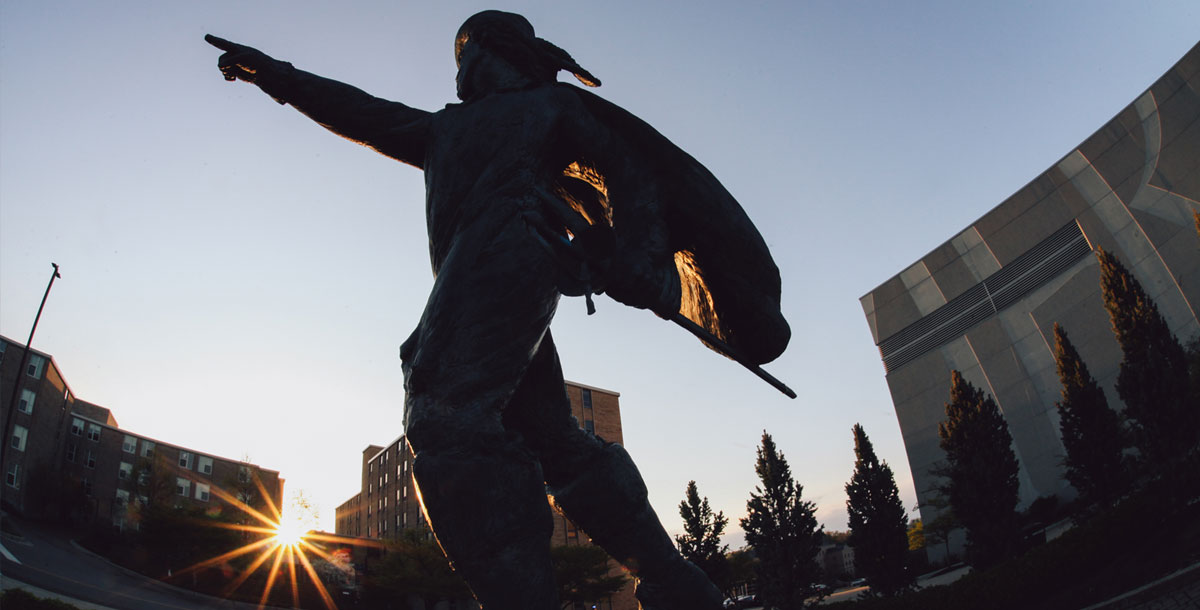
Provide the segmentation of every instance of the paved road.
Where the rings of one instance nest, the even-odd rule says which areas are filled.
[[[4,516],[7,530],[16,530],[16,535],[7,531],[0,535],[0,573],[6,581],[13,580],[75,599],[118,610],[188,610],[202,608],[219,608],[231,610],[251,610],[257,606],[202,595],[167,585],[116,566],[80,548],[64,532]]]

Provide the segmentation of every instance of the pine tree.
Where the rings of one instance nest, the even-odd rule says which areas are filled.
[[[688,482],[685,500],[679,504],[680,514],[684,522],[684,534],[674,537],[684,558],[690,561],[703,570],[710,580],[722,591],[726,590],[730,583],[730,569],[725,555],[728,551],[728,545],[722,545],[720,539],[729,520],[719,511],[714,515],[707,498],[701,498],[694,480]]]
[[[1062,386],[1062,400],[1056,403],[1060,417],[1060,431],[1066,451],[1066,478],[1077,489],[1084,500],[1090,503],[1109,503],[1118,497],[1126,486],[1126,467],[1123,451],[1125,445],[1123,425],[1120,416],[1109,407],[1104,392],[1095,381],[1062,327],[1057,322],[1054,326],[1056,366]]]
[[[1016,507],[1019,498],[1018,465],[1012,446],[1012,439],[1006,423],[993,399],[967,382],[956,369],[951,375],[950,402],[946,404],[947,419],[939,425],[940,446],[947,455],[946,466],[939,473],[949,478],[943,490],[956,517],[967,532],[967,561],[977,569],[988,568],[1015,552],[1020,536]]]
[[[781,610],[795,610],[805,607],[805,600],[815,593],[815,584],[821,572],[814,559],[820,547],[822,532],[815,521],[815,503],[802,500],[802,487],[793,480],[786,458],[777,449],[771,436],[764,431],[761,444],[757,451],[756,471],[761,482],[747,503],[747,517],[739,520],[748,544],[753,547],[759,560],[758,574],[758,589],[763,605]]]
[[[857,576],[866,578],[873,594],[892,596],[908,588],[914,580],[906,571],[908,544],[907,534],[908,520],[891,470],[886,462],[880,463],[870,441],[861,425],[855,424],[852,429],[855,445],[856,460],[854,473],[846,488],[850,532],[849,544],[854,548],[854,559]]]
[[[1114,255],[1099,248],[1097,255],[1100,263],[1102,292],[1113,330],[1123,353],[1116,388],[1125,405],[1125,414],[1133,424],[1135,444],[1150,464],[1163,464],[1182,457],[1195,448],[1200,430],[1200,405],[1194,404],[1189,395],[1188,365],[1185,351],[1139,283]]]

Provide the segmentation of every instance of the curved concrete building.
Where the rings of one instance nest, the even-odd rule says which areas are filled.
[[[994,397],[1007,419],[1020,465],[1021,507],[1042,496],[1075,497],[1062,468],[1063,450],[1055,405],[1061,391],[1053,357],[1053,324],[1062,323],[1114,408],[1124,408],[1114,388],[1121,357],[1100,293],[1098,264],[1092,251],[1100,247],[1117,255],[1139,280],[1182,343],[1200,335],[1200,239],[1193,215],[1200,210],[1200,48],[1198,44],[1157,82],[1087,140],[1023,188],[956,235],[860,299],[870,328],[881,355],[920,501],[923,505],[936,481],[929,469],[944,458],[936,432],[949,396],[950,370],[955,369]]]

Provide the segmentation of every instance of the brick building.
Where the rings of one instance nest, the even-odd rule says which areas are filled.
[[[268,498],[280,507],[284,482],[279,473],[242,461],[223,458],[121,429],[110,409],[76,398],[52,356],[32,349],[23,371],[19,370],[25,346],[0,336],[0,412],[4,412],[10,431],[3,464],[5,479],[0,498],[6,509],[28,516],[56,512],[124,528],[137,526],[129,509],[136,501],[147,502],[151,493],[178,507],[228,510],[230,502],[222,498],[221,490],[243,501],[261,493],[255,481],[261,482]],[[16,405],[9,404],[14,388],[18,384]]]
[[[412,476],[412,457],[402,435],[385,446],[370,445],[362,451],[361,490],[337,508],[335,530],[338,535],[382,539],[396,539],[406,529],[418,529],[431,538],[432,534],[422,512]],[[620,412],[619,393],[568,381],[566,387],[574,417],[582,428],[609,442],[623,443]],[[554,513],[555,527],[550,543],[555,546],[591,544],[585,534],[562,515]],[[632,580],[628,585],[614,596],[604,610],[637,610]],[[612,572],[623,570],[615,562],[609,561]]]

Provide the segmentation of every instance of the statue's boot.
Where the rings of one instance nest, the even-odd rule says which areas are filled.
[[[554,523],[546,497],[541,468],[528,452],[510,447],[489,447],[486,452],[470,453],[458,451],[434,454],[418,452],[412,464],[421,499],[438,541],[458,572],[468,583],[484,610],[559,610],[559,605],[549,548]]]
[[[639,579],[636,594],[644,610],[721,610],[722,595],[701,570],[681,556],[648,501],[647,490],[641,476],[629,455],[620,445],[608,444],[595,454],[594,458],[569,481],[548,481],[557,507],[593,540]]]

